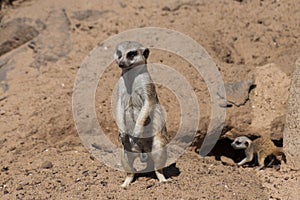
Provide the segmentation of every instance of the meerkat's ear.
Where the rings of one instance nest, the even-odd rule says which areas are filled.
[[[122,52],[120,50],[116,50],[115,54],[114,55],[115,60],[119,60],[122,56]]]
[[[145,58],[146,60],[148,57],[150,52],[148,48],[144,48],[146,49],[143,49],[143,55]]]
[[[249,147],[249,142],[247,140],[245,143],[246,147]]]

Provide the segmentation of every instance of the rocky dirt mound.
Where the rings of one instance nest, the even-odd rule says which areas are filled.
[[[0,199],[7,199],[62,199],[69,198],[82,199],[86,198],[119,199],[161,199],[165,198],[186,199],[292,199],[298,195],[296,189],[289,192],[299,181],[299,171],[278,171],[276,167],[257,172],[252,166],[237,168],[233,160],[237,161],[242,154],[230,151],[230,147],[212,152],[216,157],[200,158],[192,149],[198,149],[206,133],[210,115],[210,94],[202,77],[183,59],[173,54],[152,49],[149,62],[162,63],[175,69],[186,77],[196,93],[201,113],[201,117],[194,146],[173,165],[166,169],[166,173],[173,179],[171,183],[161,184],[150,174],[139,177],[129,190],[124,191],[119,187],[126,174],[110,168],[94,158],[82,145],[75,128],[72,113],[72,91],[76,74],[82,62],[92,49],[108,37],[131,28],[154,26],[177,30],[191,37],[205,48],[216,63],[223,77],[228,95],[226,100],[221,96],[220,105],[228,110],[223,134],[228,137],[219,141],[221,147],[239,134],[251,136],[268,135],[281,146],[291,78],[300,49],[299,2],[295,0],[279,1],[273,0],[233,1],[196,1],[192,0],[176,1],[169,0],[161,2],[155,1],[141,3],[133,0],[108,2],[92,0],[88,2],[37,0],[1,1],[0,16],[0,153]],[[97,115],[101,125],[111,140],[118,145],[116,125],[113,118],[110,98],[120,74],[116,64],[108,67],[99,83],[95,99]],[[175,134],[180,122],[180,109],[175,97],[166,87],[157,86],[158,95],[167,113],[167,127],[171,135]]]

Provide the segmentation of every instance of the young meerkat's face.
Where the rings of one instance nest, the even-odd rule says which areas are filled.
[[[120,68],[125,69],[129,69],[139,65],[142,65],[147,63],[147,59],[149,55],[149,49],[144,47],[139,43],[131,41],[121,42],[116,48],[116,51],[114,55],[117,64],[118,64]]]
[[[248,138],[244,136],[242,136],[235,138],[235,139],[231,144],[231,146],[235,149],[245,149],[249,147],[251,140]]]

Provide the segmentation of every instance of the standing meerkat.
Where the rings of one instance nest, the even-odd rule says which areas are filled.
[[[149,55],[149,49],[136,42],[130,41],[126,41],[117,45],[115,54],[114,55],[116,62],[123,71],[118,83],[118,94],[116,114],[116,119],[119,131],[119,138],[123,145],[123,150],[121,158],[121,162],[125,171],[127,172],[127,176],[124,182],[121,186],[127,188],[134,178],[134,174],[136,171],[133,166],[134,160],[138,157],[140,157],[141,161],[147,161],[147,167],[153,165],[151,169],[155,171],[156,175],[160,182],[166,182],[167,180],[163,174],[163,168],[166,162],[167,156],[166,148],[164,148],[167,143],[167,132],[165,122],[165,117],[157,96],[154,84],[147,69],[147,59]]]
[[[264,162],[267,156],[273,155],[276,156],[281,156],[283,161],[286,162],[284,153],[283,152],[282,148],[278,147],[276,147],[272,141],[267,137],[261,137],[253,141],[248,138],[248,137],[244,136],[240,136],[236,138],[235,139],[231,144],[234,149],[243,149],[245,150],[246,158],[245,158],[237,164],[240,166],[248,162],[252,161],[254,154],[257,154],[258,162],[259,166],[259,170],[264,168],[265,167]]]

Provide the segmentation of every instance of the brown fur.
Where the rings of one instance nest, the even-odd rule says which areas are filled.
[[[245,151],[246,156],[243,160],[238,163],[239,166],[244,164],[253,160],[255,154],[257,154],[259,169],[261,169],[265,167],[264,162],[267,157],[271,155],[273,155],[277,157],[280,156],[282,161],[286,162],[284,153],[281,148],[275,146],[273,142],[267,137],[261,137],[253,141],[252,141],[248,138],[245,136],[241,136],[236,138],[232,144],[232,146],[236,149],[244,149]]]

